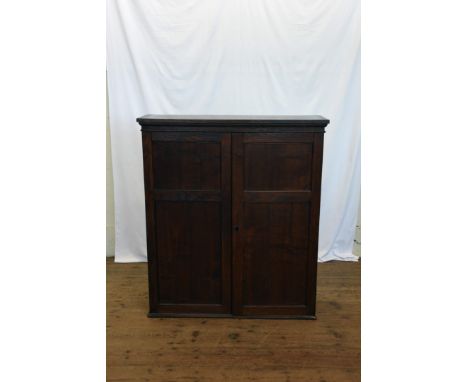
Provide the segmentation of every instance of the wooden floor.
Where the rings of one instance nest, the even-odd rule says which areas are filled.
[[[354,382],[360,380],[360,263],[335,262],[318,265],[317,321],[287,320],[208,319],[194,318],[170,319],[147,319],[147,284],[146,263],[116,264],[111,259],[107,265],[107,381],[154,381],[215,382],[246,381],[269,382]]]

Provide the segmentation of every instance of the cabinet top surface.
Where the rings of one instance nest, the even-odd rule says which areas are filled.
[[[329,124],[329,120],[319,115],[226,115],[155,115],[151,114],[137,118],[137,122],[142,126],[142,130],[150,130],[152,126],[199,126],[203,125],[208,126],[231,127],[240,126],[248,126],[252,128],[266,126],[272,127],[277,126],[287,127],[288,126],[295,126],[323,128]]]

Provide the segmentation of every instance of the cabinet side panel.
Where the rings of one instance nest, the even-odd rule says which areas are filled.
[[[312,161],[312,183],[312,190],[310,218],[310,230],[309,253],[309,263],[307,268],[308,272],[307,297],[308,302],[307,307],[308,314],[315,316],[316,302],[317,270],[318,252],[319,230],[320,213],[321,193],[322,166],[323,160],[323,151],[324,133],[316,133],[314,136],[314,149]]]
[[[147,249],[148,271],[148,280],[149,296],[150,312],[156,311],[157,302],[157,292],[158,288],[157,284],[158,280],[156,267],[157,261],[155,249],[155,231],[156,233],[154,217],[154,201],[152,193],[154,188],[153,175],[153,166],[152,137],[151,133],[146,132],[142,132],[143,159],[144,171],[145,204],[146,218],[146,231]]]

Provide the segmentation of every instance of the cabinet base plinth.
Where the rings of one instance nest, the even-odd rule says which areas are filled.
[[[316,316],[308,315],[301,315],[297,316],[287,315],[237,315],[227,314],[193,313],[160,313],[150,312],[147,314],[148,318],[222,318],[245,319],[286,319],[309,320],[315,320],[318,318]]]

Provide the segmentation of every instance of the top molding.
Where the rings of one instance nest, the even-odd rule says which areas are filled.
[[[319,115],[289,115],[283,116],[277,115],[273,116],[267,115],[145,115],[135,120],[142,126],[141,131],[167,131],[182,130],[186,131],[215,130],[215,128],[223,128],[224,131],[240,131],[238,132],[264,130],[268,128],[281,128],[286,131],[292,130],[309,131],[323,131],[330,121]]]

